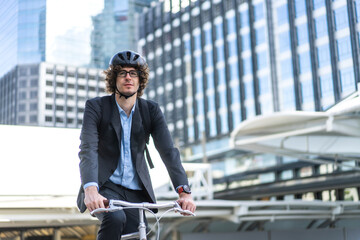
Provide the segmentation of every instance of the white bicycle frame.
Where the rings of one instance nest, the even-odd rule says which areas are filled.
[[[130,239],[133,238],[137,238],[141,240],[147,240],[146,226],[144,218],[144,210],[150,212],[155,215],[150,209],[161,209],[168,208],[169,210],[164,213],[164,214],[171,210],[177,212],[187,215],[195,216],[195,214],[187,210],[183,210],[180,206],[176,201],[172,202],[159,204],[143,202],[144,203],[131,203],[126,201],[118,200],[109,200],[108,203],[109,207],[107,208],[98,208],[91,212],[91,215],[101,212],[112,212],[130,208],[139,208],[139,221],[138,232],[130,233],[122,236],[122,240]],[[156,215],[157,223],[159,222],[161,218],[157,219]],[[159,237],[159,226],[158,228],[158,239]],[[105,204],[108,202],[106,201]]]

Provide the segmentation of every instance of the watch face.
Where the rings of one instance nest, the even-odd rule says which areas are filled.
[[[189,193],[191,192],[190,187],[188,185],[184,185],[183,188],[184,192]]]

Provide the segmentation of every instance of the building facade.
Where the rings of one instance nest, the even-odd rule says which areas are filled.
[[[91,66],[99,68],[107,68],[110,58],[117,52],[128,49],[135,51],[137,50],[138,32],[138,27],[136,15],[142,12],[144,8],[150,7],[152,0],[128,0],[124,1],[120,0],[104,0],[104,8],[102,12],[92,18],[93,26],[93,30],[91,36]]]
[[[296,159],[271,155],[247,155],[229,147],[229,135],[239,124],[256,116],[289,111],[324,111],[356,91],[359,80],[359,21],[360,1],[351,0],[347,1],[303,0],[255,0],[251,1],[235,0],[208,0],[206,1],[167,1],[159,3],[140,16],[140,32],[139,51],[145,55],[151,69],[149,85],[146,91],[146,97],[159,102],[168,122],[170,130],[178,145],[182,147],[185,160],[192,161],[208,160],[212,163],[213,175],[219,179],[218,186],[225,183],[226,188],[246,186],[264,186],[273,182],[315,176],[321,170],[322,174],[332,174],[337,167],[315,164],[305,164]],[[355,184],[350,190],[323,189],[311,194],[314,199],[346,199],[345,192],[358,199],[359,186]],[[295,194],[275,196],[279,199],[288,198],[307,198],[306,192],[301,192]]]
[[[2,17],[0,21],[0,52],[1,56],[0,63],[0,76],[2,76],[19,64],[27,64],[38,63],[45,61],[60,64],[65,64],[79,66],[88,66],[91,60],[90,35],[92,27],[91,16],[95,15],[101,11],[103,7],[102,1],[93,0],[87,1],[82,0],[78,1],[63,1],[39,0],[33,1],[11,0],[11,1],[0,1],[0,13]],[[81,8],[81,13],[77,10]]]
[[[44,126],[55,127],[80,128],[82,124],[82,118],[85,106],[85,101],[90,98],[100,96],[105,94],[105,86],[104,77],[100,69],[96,69],[80,67],[72,67],[64,65],[43,62],[38,64],[19,65],[0,79],[0,124]]]

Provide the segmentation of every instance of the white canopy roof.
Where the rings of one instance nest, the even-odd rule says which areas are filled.
[[[360,119],[360,100],[359,95],[357,92],[329,110],[325,112],[305,112],[301,111],[287,112],[276,112],[271,115],[259,116],[241,123],[231,134],[230,144],[235,148],[256,153],[269,153],[282,156],[289,156],[304,160],[315,161],[321,161],[322,159],[345,160],[360,160]]]

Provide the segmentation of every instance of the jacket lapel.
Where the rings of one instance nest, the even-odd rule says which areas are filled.
[[[140,143],[141,137],[143,134],[143,128],[140,114],[139,110],[138,101],[137,99],[135,109],[132,119],[131,136],[130,140],[131,144],[130,143],[131,149],[131,153],[133,162],[135,165],[136,167],[136,162],[139,145],[137,144]]]
[[[115,98],[115,94],[113,94],[111,104],[112,104],[112,108],[111,124],[114,129],[116,133],[119,144],[119,151],[121,148],[120,149],[121,143],[121,126],[119,110],[118,109]]]

